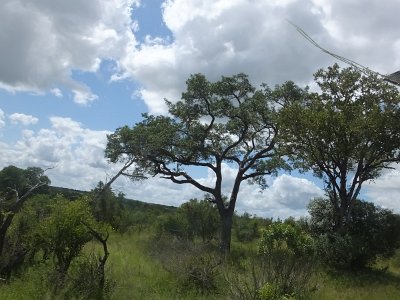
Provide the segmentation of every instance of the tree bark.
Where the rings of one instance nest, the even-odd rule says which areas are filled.
[[[227,209],[221,214],[220,212],[221,222],[221,232],[220,249],[223,255],[225,256],[229,255],[230,251],[231,241],[231,235],[233,220],[233,210],[229,209]]]

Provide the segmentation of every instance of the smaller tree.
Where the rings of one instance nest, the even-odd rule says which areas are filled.
[[[15,215],[20,211],[24,204],[31,195],[42,187],[47,186],[50,182],[49,178],[44,175],[44,171],[40,168],[34,167],[27,168],[26,170],[18,168],[14,166],[9,166],[0,171],[0,256],[2,255],[7,232]]]
[[[103,222],[111,225],[112,229],[118,230],[121,224],[122,212],[122,203],[120,197],[115,195],[115,194],[109,185],[106,186],[101,180],[92,192],[91,200],[90,202],[94,216],[98,222]]]
[[[61,284],[67,272],[73,259],[77,257],[85,244],[93,238],[86,224],[95,224],[87,199],[81,199],[72,201],[62,198],[58,198],[51,204],[52,208],[52,212],[50,216],[44,219],[39,225],[37,233],[37,237],[46,252],[52,254],[57,267],[57,271]]]
[[[315,75],[315,80],[321,91],[317,93],[307,93],[302,96],[291,99],[281,97],[276,100],[286,103],[280,111],[281,136],[286,142],[287,152],[296,167],[304,171],[311,170],[315,176],[323,179],[325,183],[325,189],[330,199],[335,217],[333,225],[336,231],[351,223],[352,210],[360,193],[362,185],[367,181],[378,178],[383,170],[392,168],[393,164],[400,162],[400,96],[397,89],[374,76],[364,76],[352,67],[341,70],[337,64],[325,70],[319,70]]]

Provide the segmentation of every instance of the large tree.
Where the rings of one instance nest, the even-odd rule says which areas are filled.
[[[325,183],[325,188],[335,211],[335,229],[338,230],[351,221],[351,211],[361,190],[363,183],[378,178],[384,169],[392,168],[394,163],[399,162],[400,140],[400,98],[398,90],[394,87],[384,82],[375,75],[366,76],[353,68],[340,69],[336,64],[328,69],[318,71],[315,75],[315,80],[319,87],[320,92],[310,93],[307,97],[299,98],[280,110],[281,132],[285,138],[288,151],[296,166],[303,170],[311,170],[317,176],[323,179]]]
[[[282,162],[276,150],[276,141],[278,129],[274,120],[274,111],[271,105],[271,91],[266,88],[257,91],[250,83],[246,75],[240,74],[230,77],[224,77],[218,82],[209,82],[203,75],[197,74],[190,77],[187,81],[187,89],[182,95],[182,100],[174,104],[166,100],[169,110],[169,116],[143,115],[143,120],[131,128],[127,126],[119,128],[108,137],[106,156],[111,162],[135,162],[134,168],[122,173],[135,179],[150,175],[157,175],[178,184],[190,184],[203,192],[210,194],[212,201],[216,204],[221,220],[221,250],[226,253],[230,250],[232,219],[241,183],[248,180],[261,184],[265,184],[264,176],[273,173]],[[236,175],[226,202],[222,191],[223,163],[235,169]],[[198,180],[193,175],[194,166],[207,169],[213,173],[215,179],[213,185],[209,186]]]

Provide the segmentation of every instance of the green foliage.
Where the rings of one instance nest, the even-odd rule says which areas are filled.
[[[101,278],[102,274],[99,273],[98,264],[99,257],[91,252],[90,254],[82,257],[71,267],[71,271],[69,275],[69,281],[63,291],[65,299],[109,299],[113,293],[115,282],[107,280],[103,288],[99,286],[99,282],[103,279]]]
[[[109,245],[111,254],[109,260],[111,268],[107,268],[107,278],[112,278],[113,289],[110,298],[117,300],[130,299],[134,300],[149,299],[184,299],[189,300],[244,299],[256,299],[257,293],[251,295],[255,297],[246,297],[234,296],[229,290],[231,286],[235,288],[240,284],[243,290],[245,283],[252,289],[254,283],[249,253],[252,245],[235,242],[232,246],[232,253],[239,246],[244,253],[240,257],[248,261],[240,266],[236,263],[228,264],[224,262],[221,266],[216,267],[217,275],[215,282],[217,289],[207,294],[200,294],[188,286],[183,287],[173,274],[164,269],[155,255],[150,255],[149,247],[144,247],[145,244],[152,243],[151,234],[147,231],[141,232],[130,231],[122,235],[114,232],[110,234]],[[400,251],[396,256],[389,260],[382,259],[373,271],[367,270],[355,274],[344,272],[327,273],[323,272],[317,273],[318,285],[316,291],[304,299],[348,299],[365,300],[388,299],[400,299]],[[51,295],[51,289],[53,282],[48,282],[48,272],[54,268],[50,260],[45,263],[36,264],[23,271],[18,277],[12,277],[8,283],[3,283],[0,279],[0,298],[5,300],[28,299],[66,299],[61,295]],[[83,249],[82,257],[72,263],[70,271],[71,278],[78,274],[79,261],[85,261],[86,257],[97,250],[97,244],[90,243]],[[259,287],[263,287],[266,281],[262,282],[258,266],[262,264],[262,260],[256,260],[254,264],[256,275],[260,282]],[[220,279],[224,269],[228,267],[232,285]],[[232,280],[237,276],[241,276],[239,281]],[[243,266],[248,268],[244,271]],[[75,299],[80,297],[71,297]]]
[[[271,97],[271,91],[267,88],[256,90],[250,83],[246,75],[240,74],[229,77],[222,77],[218,82],[210,82],[201,74],[191,75],[187,82],[187,88],[179,102],[166,102],[169,109],[169,116],[158,116],[143,114],[143,120],[132,127],[125,126],[117,129],[113,134],[109,135],[105,155],[111,162],[135,163],[135,168],[127,175],[134,179],[142,179],[148,176],[158,175],[177,184],[189,184],[210,195],[218,210],[221,218],[221,249],[227,253],[230,247],[232,220],[241,183],[245,181],[254,182],[265,186],[265,175],[275,174],[279,168],[286,165],[275,147],[277,142],[277,126],[275,122],[275,114]],[[228,201],[224,202],[221,183],[223,178],[222,167],[224,163],[236,166],[236,177]],[[207,169],[215,175],[215,183],[208,186],[192,177],[190,165]]]
[[[200,238],[204,243],[209,242],[215,238],[219,232],[220,220],[218,213],[214,205],[207,200],[203,200],[191,199],[191,200],[183,204],[173,213],[163,214],[157,217],[156,226],[156,234],[159,236],[166,234],[174,236],[180,239],[185,239],[192,240],[195,238]]]
[[[176,237],[179,239],[192,239],[193,237],[189,231],[189,225],[188,221],[185,216],[177,212],[173,213],[166,214],[159,216],[156,220],[156,236],[160,237],[166,234]]]
[[[27,168],[26,170],[11,166],[9,166],[0,171],[0,275],[10,278],[11,272],[22,264],[25,256],[29,250],[22,239],[29,224],[29,220],[25,220],[27,224],[20,223],[20,232],[23,236],[14,235],[14,240],[8,240],[10,226],[14,225],[13,224],[14,217],[18,215],[24,204],[33,194],[47,186],[50,182],[42,169],[34,167]]]
[[[266,229],[262,234],[258,247],[258,251],[263,261],[262,265],[264,269],[262,275],[268,287],[268,291],[275,291],[275,296],[281,297],[287,295],[294,295],[298,297],[302,296],[310,292],[311,288],[310,280],[316,267],[314,254],[315,250],[314,242],[311,236],[292,225],[278,222],[275,222]],[[265,288],[265,284],[261,287],[261,291]]]
[[[385,168],[389,168],[393,162],[399,162],[400,136],[400,95],[397,89],[374,76],[364,76],[353,68],[342,69],[336,64],[326,70],[319,70],[315,75],[315,79],[321,91],[317,93],[305,93],[302,97],[293,99],[280,110],[280,130],[281,136],[286,142],[287,152],[295,167],[305,171],[311,170],[317,176],[324,179],[327,192],[333,205],[335,215],[334,226],[339,229],[345,223],[351,221],[350,213],[364,182],[378,177]]]
[[[231,299],[254,299],[258,300],[267,299],[292,299],[292,297],[297,299],[308,295],[314,289],[312,278],[316,273],[315,248],[313,240],[309,235],[301,230],[300,227],[279,222],[275,222],[269,226],[263,231],[258,246],[258,251],[257,255],[251,256],[240,265],[241,270],[233,270],[229,267],[225,272],[224,276],[228,286]]]
[[[188,225],[188,229],[189,233],[188,236],[193,237],[200,237],[203,242],[208,242],[215,238],[219,232],[220,224],[220,218],[216,209],[215,205],[211,203],[206,199],[202,200],[192,199],[190,201],[183,204],[181,206],[178,210],[178,213],[182,214],[186,220]]]
[[[42,240],[44,245],[54,254],[58,265],[62,268],[68,268],[69,265],[73,258],[77,256],[85,243],[89,241],[91,237],[82,221],[92,223],[92,216],[90,212],[90,208],[86,199],[71,201],[64,199],[59,199],[53,205],[52,210],[52,214],[47,218],[43,220],[39,226],[38,234],[38,238]]]
[[[335,231],[333,227],[334,221],[334,215],[331,202],[327,199],[317,198],[312,201],[309,206],[310,219],[309,221],[311,233],[315,236],[317,240],[319,256],[324,263],[335,268],[350,269],[360,269],[372,264],[379,256],[383,256],[387,257],[391,256],[400,245],[400,216],[392,213],[391,211],[377,207],[372,203],[357,200],[351,213],[351,221],[340,231]]]
[[[260,238],[261,234],[261,228],[270,225],[273,221],[270,219],[264,219],[253,216],[247,213],[242,214],[244,215],[234,217],[234,233],[237,240],[241,242],[250,242]]]
[[[15,193],[16,191],[20,197],[27,192],[31,187],[39,183],[43,183],[43,185],[47,185],[51,182],[48,177],[44,175],[44,171],[40,168],[34,167],[29,167],[26,169],[21,169],[17,167],[11,165],[4,168],[0,171],[0,196],[3,200],[7,200],[11,198],[15,198]],[[41,192],[39,189],[37,192]],[[3,202],[1,200],[0,204]]]
[[[105,187],[104,183],[100,181],[96,187],[92,192],[90,197],[91,201],[91,205],[94,217],[99,222],[110,224],[111,227],[116,230],[122,230],[123,216],[123,211],[122,213],[124,195],[121,193],[117,197],[110,187]]]
[[[278,222],[275,222],[262,232],[262,236],[259,243],[259,253],[263,255],[272,255],[276,252],[284,251],[286,253],[290,253],[298,257],[312,255],[314,251],[314,242],[311,236],[292,225]]]

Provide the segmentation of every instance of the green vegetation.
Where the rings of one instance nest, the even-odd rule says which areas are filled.
[[[400,95],[397,88],[384,82],[375,76],[364,76],[352,67],[341,70],[336,64],[326,70],[320,70],[314,75],[315,81],[320,89],[319,93],[307,93],[306,97],[293,97],[289,100],[285,97],[280,114],[280,121],[282,138],[286,141],[285,145],[286,151],[295,167],[303,171],[312,171],[314,175],[324,180],[326,192],[332,204],[334,215],[334,229],[338,230],[349,225],[352,221],[351,214],[361,190],[362,186],[366,181],[378,178],[384,169],[392,168],[393,164],[400,161],[399,151],[400,147]],[[284,89],[283,94],[290,93]]]
[[[130,128],[126,126],[119,128],[108,137],[106,156],[113,164],[119,162],[135,164],[131,173],[123,172],[134,180],[142,179],[148,176],[158,175],[177,184],[190,184],[209,195],[220,217],[220,250],[226,254],[230,252],[232,225],[232,221],[241,184],[248,180],[265,186],[265,175],[271,175],[286,163],[276,152],[277,135],[278,131],[274,116],[273,100],[269,89],[265,87],[258,90],[251,85],[246,75],[240,74],[230,77],[222,77],[218,82],[210,82],[201,74],[191,75],[187,82],[187,89],[182,95],[182,99],[176,103],[166,101],[170,116],[158,116],[143,114],[143,120]],[[228,198],[222,192],[223,168],[224,164],[235,164],[236,175]],[[192,171],[189,167],[199,167],[209,170],[215,177],[215,184],[208,186],[203,184],[191,175]]]
[[[397,91],[373,77],[365,77],[350,68],[341,71],[336,64],[326,71],[320,70],[314,75],[321,91],[314,94],[289,82],[271,89],[265,86],[260,91],[251,86],[246,76],[241,74],[212,83],[200,75],[190,76],[181,101],[174,104],[167,102],[171,117],[144,115],[144,120],[132,128],[122,127],[108,137],[106,156],[113,162],[124,162],[122,169],[107,183],[100,182],[91,192],[85,192],[47,186],[51,182],[40,168],[20,169],[11,165],[0,171],[0,299],[235,299],[272,300],[295,299],[400,299],[400,215],[358,199],[363,183],[379,176],[382,171],[400,160],[400,99]],[[303,171],[311,170],[325,181],[326,198],[313,199],[309,205],[309,217],[301,219],[271,220],[245,214],[239,216],[234,211],[241,183],[247,180],[265,185],[265,176],[275,173],[280,168],[297,168]],[[203,200],[191,199],[178,208],[143,203],[126,199],[122,193],[116,195],[110,185],[119,175],[127,175],[136,180],[149,174],[161,176],[178,184],[190,183],[206,194]],[[211,169],[215,176],[214,187],[208,187],[190,177],[187,165]],[[224,163],[237,166],[237,173],[229,197],[222,194],[222,167]]]

